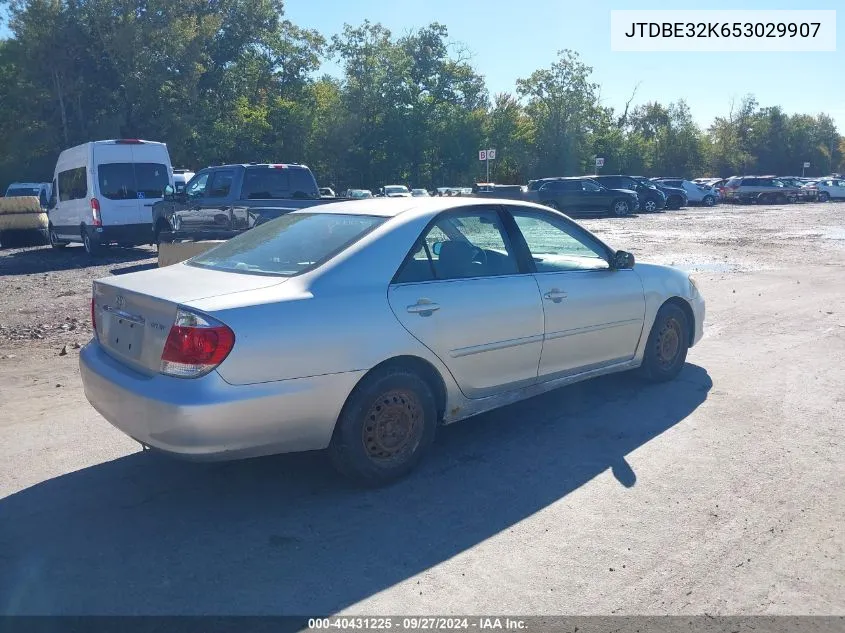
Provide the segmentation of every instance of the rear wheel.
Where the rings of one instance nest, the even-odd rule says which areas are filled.
[[[615,200],[611,207],[612,214],[618,217],[627,216],[630,212],[630,207],[629,203],[625,200]]]
[[[91,236],[90,230],[86,227],[82,227],[81,233],[82,233],[83,246],[87,254],[91,256],[98,256],[102,251],[102,246],[98,241]]]
[[[709,207],[713,207],[715,203],[715,199],[712,195],[708,195],[703,198],[702,202],[704,206]]]
[[[643,207],[645,211],[651,213],[657,211],[657,205],[655,201],[651,199],[645,201]]]
[[[639,371],[644,378],[653,382],[662,382],[670,380],[677,376],[685,362],[690,340],[689,331],[690,325],[684,312],[679,306],[672,303],[666,303],[659,309],[649,336],[642,364]]]
[[[377,370],[368,376],[355,388],[345,404],[339,418],[328,450],[331,461],[340,473],[363,485],[372,486],[385,484],[398,479],[410,472],[420,461],[433,442],[437,423],[437,409],[435,397],[429,384],[412,370],[399,366]]]
[[[827,202],[830,198],[829,193],[827,192],[821,191],[823,192],[819,192],[818,197],[819,202]]]

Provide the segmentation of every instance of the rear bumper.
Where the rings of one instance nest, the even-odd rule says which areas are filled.
[[[270,454],[321,449],[328,445],[341,409],[348,395],[365,371],[351,372],[249,385],[230,385],[216,371],[198,379],[179,379],[161,375],[147,376],[130,369],[110,357],[96,341],[92,340],[80,352],[80,368],[85,395],[93,407],[111,424],[140,443],[184,458],[200,460],[226,460]]]
[[[144,245],[153,243],[152,223],[143,223],[141,224],[113,225],[93,228],[92,235],[102,244],[114,243],[132,245]]]

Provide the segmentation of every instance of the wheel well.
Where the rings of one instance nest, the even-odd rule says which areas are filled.
[[[689,333],[689,345],[691,346],[694,340],[696,328],[695,318],[691,307],[687,301],[680,297],[675,296],[667,300],[663,305],[670,304],[677,305],[684,313],[690,326]]]
[[[439,371],[430,362],[415,356],[405,355],[391,358],[380,363],[371,369],[360,379],[359,384],[369,377],[374,372],[389,367],[400,367],[413,370],[420,375],[432,389],[436,402],[438,417],[438,421],[442,420],[445,412],[447,395],[444,381]]]

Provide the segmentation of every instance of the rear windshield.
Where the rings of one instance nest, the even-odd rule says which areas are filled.
[[[409,192],[406,186],[385,186],[384,189],[386,194],[407,193]]]
[[[255,227],[208,251],[188,261],[189,265],[212,269],[250,274],[292,276],[305,272],[318,266],[340,253],[384,221],[384,217],[322,213],[292,213]]]
[[[246,169],[242,189],[242,199],[264,199],[319,198],[319,193],[312,175],[309,170],[298,168],[288,168],[257,167]]]
[[[166,165],[154,163],[106,163],[99,165],[97,169],[100,194],[107,199],[120,200],[142,198],[163,198],[164,190],[169,183],[168,171]]]
[[[6,194],[6,197],[16,197],[33,196],[38,197],[40,189],[34,188],[15,188],[13,189],[9,189]]]

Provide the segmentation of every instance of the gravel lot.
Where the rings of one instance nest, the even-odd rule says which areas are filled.
[[[845,282],[845,203],[691,209],[623,219],[584,220],[585,225],[644,260],[669,263],[694,271],[708,303],[706,334],[675,383],[645,387],[629,376],[608,377],[566,388],[442,430],[433,456],[412,477],[386,490],[353,490],[331,472],[323,454],[283,456],[226,464],[189,464],[145,453],[90,409],[81,391],[75,346],[90,338],[89,296],[91,279],[155,266],[153,250],[115,250],[93,266],[80,247],[0,251],[0,600],[6,614],[315,613],[404,614],[845,614],[845,427]]]

